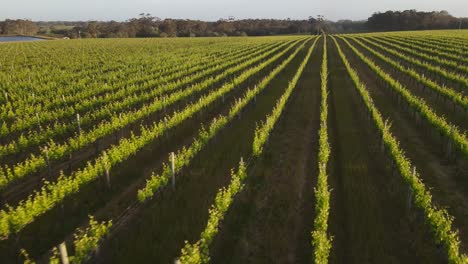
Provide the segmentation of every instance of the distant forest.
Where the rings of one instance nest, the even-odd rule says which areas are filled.
[[[0,35],[40,35],[56,37],[83,38],[109,38],[120,37],[124,38],[143,37],[194,37],[217,36],[258,36],[292,34],[316,34],[322,31],[329,33],[349,33],[362,32],[416,30],[468,28],[468,18],[457,18],[444,11],[422,12],[414,10],[406,10],[404,11],[389,11],[382,13],[375,13],[366,20],[361,21],[341,20],[335,22],[313,17],[303,20],[279,19],[247,19],[237,20],[232,17],[213,22],[179,19],[163,19],[147,14],[141,14],[136,18],[132,18],[124,22],[111,21],[61,22],[37,22],[19,19],[15,20],[9,19],[0,22]]]

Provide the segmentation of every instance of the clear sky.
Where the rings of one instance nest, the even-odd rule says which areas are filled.
[[[303,19],[309,16],[324,15],[326,19],[332,20],[345,19],[365,19],[376,11],[415,9],[422,11],[445,10],[457,17],[468,17],[468,0],[337,0],[248,0],[1,0],[0,11],[0,20],[8,18],[23,18],[35,20],[113,20],[122,21],[132,17],[136,17],[139,13],[145,12],[161,18],[185,18],[207,20],[212,21],[230,16],[237,18],[280,18]]]

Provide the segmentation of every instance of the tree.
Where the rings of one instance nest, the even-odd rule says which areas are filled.
[[[33,22],[29,20],[24,20],[20,19],[14,20],[7,19],[2,23],[1,28],[2,35],[3,34],[9,34],[14,35],[12,34],[25,35],[34,35],[38,33],[39,27]]]
[[[170,19],[165,19],[161,25],[160,28],[161,31],[165,33],[168,37],[176,37],[177,35],[177,25],[174,20]]]
[[[89,22],[85,30],[87,32],[88,32],[91,38],[97,38],[99,34],[98,25],[99,24],[95,21],[90,21],[92,22]]]

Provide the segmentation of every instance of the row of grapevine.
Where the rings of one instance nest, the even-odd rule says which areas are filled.
[[[454,48],[442,47],[439,45],[432,44],[425,39],[411,38],[404,38],[396,36],[391,36],[388,38],[398,40],[406,43],[410,43],[416,48],[430,53],[437,56],[442,56],[453,60],[457,60],[467,63],[468,59],[465,58],[461,49]]]
[[[221,116],[212,122],[208,131],[201,130],[200,135],[190,147],[181,149],[176,155],[177,161],[174,165],[174,172],[168,163],[164,164],[162,173],[158,175],[153,174],[151,178],[147,182],[145,187],[138,192],[138,198],[140,201],[144,201],[150,198],[162,187],[166,185],[173,173],[176,173],[189,164],[195,155],[199,153],[200,151],[207,143],[211,139],[216,135],[218,131],[234,118],[251,100],[267,87],[267,86],[275,76],[279,73],[293,60],[305,43],[303,43],[300,47],[277,67],[256,86],[245,93],[243,98],[236,101],[234,105],[231,107],[227,116]]]
[[[256,66],[251,68],[240,75],[230,82],[226,83],[220,88],[203,97],[198,101],[189,105],[183,110],[179,112],[174,112],[170,117],[165,120],[159,121],[148,127],[141,127],[141,133],[138,137],[134,135],[130,138],[121,139],[118,145],[114,145],[96,158],[94,162],[89,162],[85,168],[75,171],[69,177],[62,176],[54,183],[45,183],[41,190],[36,192],[21,202],[15,207],[8,206],[0,211],[0,236],[6,238],[12,233],[18,232],[37,218],[53,208],[61,202],[66,197],[78,192],[85,185],[93,181],[101,175],[108,174],[111,168],[118,164],[122,163],[132,156],[138,151],[161,136],[166,131],[178,125],[215,101],[231,90],[275,61],[282,57],[289,50],[285,50]]]
[[[10,138],[13,132],[17,133],[40,126],[42,131],[36,133],[42,136],[46,139],[55,135],[54,130],[57,127],[69,132],[77,126],[72,122],[66,122],[77,114],[84,114],[81,119],[82,126],[93,124],[95,122],[106,118],[109,113],[121,111],[134,105],[140,104],[155,96],[157,96],[191,82],[205,78],[215,72],[220,71],[238,62],[246,59],[252,53],[263,52],[265,49],[272,48],[278,44],[275,44],[255,50],[247,50],[233,56],[218,58],[207,63],[202,63],[190,68],[191,64],[183,64],[175,71],[168,72],[148,81],[142,82],[123,83],[112,87],[114,93],[107,93],[92,100],[87,100],[83,103],[73,106],[66,106],[60,109],[54,109],[51,111],[43,110],[40,115],[36,116],[34,111],[37,110],[34,103],[30,108],[31,115],[27,116],[17,116],[11,125],[2,124],[2,134],[8,134]],[[34,131],[29,130],[29,137],[34,137]],[[47,127],[53,119],[54,123],[52,128]],[[60,123],[61,119],[65,119],[65,123]]]
[[[225,188],[221,188],[216,195],[215,200],[209,211],[209,215],[206,227],[202,232],[199,240],[191,245],[187,241],[185,245],[181,250],[181,256],[179,260],[182,263],[209,263],[210,259],[209,248],[214,238],[217,234],[219,230],[219,225],[233,201],[235,197],[244,188],[244,182],[248,175],[247,171],[247,167],[241,158],[237,172],[231,171],[231,183]],[[298,69],[296,73],[290,82],[286,90],[276,104],[271,114],[267,116],[267,120],[260,128],[256,127],[255,139],[259,138],[258,133],[265,135],[253,145],[252,152],[253,158],[257,158],[263,151],[263,148],[270,133],[283,110],[289,97],[292,93],[306,65],[317,42],[318,37],[308,50],[307,54]]]
[[[140,105],[150,102],[159,96],[172,96],[164,94],[179,90],[183,87],[197,82],[209,78],[216,72],[225,71],[229,71],[229,68],[240,64],[249,58],[251,54],[247,53],[239,57],[227,58],[223,58],[223,64],[219,64],[217,60],[213,65],[209,64],[205,69],[181,79],[174,78],[174,81],[161,83],[155,82],[148,83],[144,85],[144,94],[127,94],[124,100],[120,101],[112,96],[105,97],[107,102],[104,107],[100,109],[95,109],[82,117],[80,115],[80,129],[84,131],[84,128],[103,120],[111,118],[117,113],[120,115],[125,114]],[[0,146],[0,157],[21,152],[32,146],[38,145],[43,142],[52,140],[56,137],[58,137],[76,130],[77,124],[75,119],[74,122],[58,123],[56,122],[53,127],[44,129],[40,131],[34,131],[29,133],[28,137],[20,136],[18,140],[5,145]],[[253,54],[260,57],[264,54],[270,54],[287,44],[283,44],[278,47],[269,47],[273,50],[261,49]],[[217,81],[222,80],[221,78],[227,76],[224,74],[219,74],[217,79],[211,77],[211,81]],[[63,110],[69,115],[73,115],[69,110]],[[4,133],[12,133],[7,131]],[[121,112],[126,110],[128,112]],[[155,86],[155,88],[150,87]]]
[[[441,86],[435,82],[425,76],[421,75],[411,68],[407,68],[403,66],[397,62],[377,51],[373,49],[366,45],[357,38],[351,37],[351,38],[362,47],[374,55],[387,63],[397,70],[410,76],[419,83],[424,86],[435,91],[450,100],[457,104],[464,109],[468,109],[468,98],[464,95],[452,89],[447,88]]]
[[[327,52],[326,37],[324,39],[324,44],[323,59],[321,69],[321,94],[320,117],[319,142],[318,161],[318,172],[317,185],[314,189],[315,195],[315,212],[314,229],[311,234],[312,238],[312,245],[314,248],[314,263],[328,263],[328,259],[332,245],[332,239],[328,234],[328,223],[330,204],[330,191],[328,184],[327,166],[331,150],[328,138],[328,131],[327,127],[328,117],[328,90],[327,86],[328,70]]]
[[[415,52],[410,49],[406,48],[401,48],[396,45],[375,37],[368,38],[363,38],[363,40],[368,41],[368,43],[370,39],[381,44],[387,45],[392,48],[385,47],[385,51],[386,51],[395,56],[403,60],[416,65],[423,68],[428,71],[438,75],[461,85],[466,88],[468,87],[468,79],[461,75],[450,71],[448,71],[432,62],[437,61],[434,57],[432,60],[427,59],[427,61],[420,60],[414,57]],[[402,54],[401,51],[406,52],[414,56],[410,56]]]
[[[442,57],[440,51],[423,48],[415,44],[398,40],[399,39],[394,39],[383,37],[384,38],[379,38],[400,48],[402,48],[406,51],[408,49],[413,51],[412,55],[420,58],[421,59],[429,61],[433,63],[439,64],[442,66],[450,68],[455,71],[459,71],[464,73],[468,73],[468,67],[464,65],[458,65],[464,61],[465,59],[454,56],[449,59]]]
[[[106,221],[100,222],[96,221],[93,216],[89,216],[88,226],[85,228],[78,228],[73,235],[73,245],[74,255],[70,256],[67,249],[65,242],[51,250],[51,255],[48,261],[49,264],[63,264],[62,258],[74,264],[84,263],[89,260],[89,258],[92,252],[97,249],[100,240],[104,239],[112,226],[112,221],[104,222]],[[21,249],[20,254],[24,264],[37,264],[29,255],[25,249]],[[66,251],[67,256],[61,256],[58,247],[63,247],[62,250]]]
[[[228,115],[216,117],[211,123],[208,129],[201,128],[198,135],[190,146],[181,148],[174,156],[174,172],[167,162],[163,166],[163,172],[156,177],[154,171],[152,177],[147,182],[146,186],[138,192],[138,200],[141,202],[145,201],[152,197],[156,191],[165,186],[168,182],[172,173],[176,173],[184,167],[188,166],[195,155],[199,153],[204,146],[224,127],[237,116],[237,114],[263,90],[271,81],[275,76],[279,73],[294,59],[305,44],[304,42],[299,48],[278,66],[266,77],[257,85],[253,88],[246,91],[243,97],[235,102],[235,104],[231,107]],[[95,242],[103,236],[94,237]],[[237,177],[241,177],[238,172]],[[240,169],[244,166],[242,165]]]
[[[133,83],[137,84],[155,78],[164,73],[174,73],[188,66],[197,66],[197,62],[209,61],[217,52],[204,54],[202,53],[196,55],[184,54],[176,51],[173,58],[167,57],[167,54],[162,54],[161,58],[165,62],[152,65],[127,65],[124,67],[106,69],[106,73],[100,69],[96,69],[99,73],[88,72],[82,69],[80,73],[88,73],[84,76],[79,76],[78,82],[74,82],[74,77],[70,75],[70,71],[64,71],[68,74],[67,78],[62,82],[55,72],[46,72],[53,76],[52,80],[55,85],[48,85],[46,80],[41,79],[41,84],[30,83],[34,90],[22,88],[17,91],[12,89],[21,86],[20,80],[7,80],[13,83],[4,88],[2,101],[7,101],[6,105],[2,105],[2,118],[6,112],[11,119],[12,114],[20,118],[27,114],[32,115],[31,109],[25,107],[32,104],[35,106],[34,110],[42,111],[79,103],[94,96],[99,96],[103,94]],[[35,71],[27,74],[37,74],[44,75],[43,69]],[[45,88],[41,90],[36,89],[39,84]],[[13,76],[17,77],[22,75],[16,72]],[[119,76],[130,76],[132,77],[123,79]],[[55,87],[60,84],[64,87]],[[28,79],[32,78],[28,75]]]
[[[372,119],[378,130],[384,143],[386,149],[395,163],[399,173],[409,185],[413,193],[412,203],[418,208],[423,209],[426,221],[432,229],[436,242],[441,243],[446,247],[448,261],[451,263],[465,263],[468,261],[467,256],[460,253],[459,248],[460,244],[457,232],[452,229],[452,217],[448,214],[446,210],[438,208],[433,204],[431,195],[420,178],[416,170],[412,168],[412,164],[405,155],[397,140],[390,132],[390,128],[384,120],[381,114],[374,104],[370,95],[365,85],[360,79],[358,74],[351,66],[337,41],[333,38],[339,54],[348,72],[366,107],[371,114]]]
[[[171,45],[149,46],[144,45],[140,42],[134,47],[140,47],[142,50],[128,50],[120,44],[115,47],[115,53],[109,53],[109,43],[103,45],[96,42],[87,47],[86,52],[92,52],[86,59],[86,63],[81,63],[82,58],[73,58],[77,53],[73,49],[79,48],[74,45],[62,45],[54,50],[50,55],[60,57],[55,59],[51,69],[44,67],[44,57],[40,58],[41,62],[7,72],[8,67],[4,67],[4,73],[9,76],[3,79],[0,87],[12,98],[14,103],[18,102],[32,103],[39,100],[49,105],[49,101],[55,101],[55,106],[63,106],[63,102],[56,95],[63,95],[70,100],[79,97],[81,92],[92,93],[95,89],[99,92],[102,85],[108,83],[113,87],[116,80],[120,84],[123,78],[128,81],[149,80],[178,67],[189,64],[196,66],[198,61],[202,59],[208,61],[219,56],[229,55],[235,49],[253,48],[251,44],[242,42],[234,42],[230,44],[231,52],[225,43],[215,44],[208,50],[202,45],[191,45],[189,49],[183,45],[181,50],[179,43],[171,43]],[[34,58],[46,52],[26,52]],[[63,68],[63,63],[71,63],[70,67]],[[57,73],[57,60],[62,67]],[[92,71],[85,70],[90,66],[94,66]],[[138,54],[148,54],[149,56],[139,56]],[[53,84],[48,85],[49,78]],[[157,50],[158,47],[163,47],[163,50]],[[76,71],[78,76],[73,76]],[[270,40],[264,43],[272,43]],[[64,56],[68,60],[63,60]],[[38,83],[36,79],[41,79]],[[89,42],[81,42],[81,44]],[[102,62],[106,62],[103,66]]]
[[[468,156],[468,140],[465,134],[461,132],[453,125],[447,122],[444,118],[439,116],[428,106],[424,100],[411,94],[402,84],[393,78],[387,73],[357,50],[346,38],[341,38],[353,52],[381,78],[391,89],[395,91],[407,101],[409,105],[417,111],[423,119],[424,119],[443,135],[453,142],[455,146],[464,156]]]
[[[5,174],[0,175],[0,186],[3,187],[14,180],[19,179],[36,172],[41,169],[46,167],[49,162],[62,159],[64,157],[95,142],[100,139],[117,131],[132,123],[139,121],[168,106],[187,98],[196,92],[200,92],[205,90],[215,83],[241,71],[277,52],[281,48],[278,48],[267,52],[242,63],[223,72],[223,73],[191,86],[190,88],[177,91],[165,98],[157,98],[151,103],[137,110],[121,113],[118,115],[113,115],[109,121],[103,122],[97,125],[94,129],[70,138],[65,143],[59,144],[52,141],[42,149],[42,153],[39,157],[33,154],[26,160],[17,164],[11,168],[7,166],[4,167]],[[280,53],[286,52],[294,46],[295,42],[288,45],[290,46]]]
[[[88,260],[90,255],[97,247],[100,240],[104,239],[107,234],[112,226],[112,221],[107,221],[99,222],[95,220],[92,216],[90,216],[89,223],[88,227],[83,229],[79,228],[77,230],[73,235],[74,237],[73,241],[74,255],[69,257],[70,262],[75,264],[84,263]],[[56,247],[52,250],[53,254],[49,261],[50,264],[60,264],[58,250]]]

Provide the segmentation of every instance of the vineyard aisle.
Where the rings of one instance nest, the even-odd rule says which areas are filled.
[[[454,225],[459,231],[463,249],[468,249],[468,219],[467,215],[468,209],[468,192],[466,175],[468,175],[468,160],[461,158],[454,161],[447,159],[444,149],[446,142],[440,139],[440,136],[433,132],[430,124],[423,122],[415,122],[414,116],[398,104],[397,98],[383,85],[379,81],[377,76],[347,48],[345,42],[340,42],[342,47],[349,54],[348,58],[350,62],[355,68],[359,70],[360,76],[368,88],[370,93],[373,98],[375,103],[385,118],[389,118],[392,122],[391,131],[400,142],[402,148],[408,157],[420,171],[421,177],[425,184],[429,187],[434,198],[435,203],[440,206],[446,207],[449,214],[455,217],[454,221]]]
[[[227,214],[220,232],[213,243],[212,258],[212,263],[310,263],[312,256],[312,250],[310,246],[310,232],[313,228],[314,197],[313,192],[317,175],[316,156],[318,149],[319,110],[320,100],[320,68],[324,41],[320,38],[296,87],[270,137],[262,155],[254,164],[247,180],[245,189],[236,199]]]
[[[330,41],[329,52],[330,126],[329,125],[331,147],[330,166],[331,209],[330,216],[330,232],[333,237],[333,243],[330,258],[331,263],[431,263],[437,260],[435,256],[435,248],[429,248],[424,245],[424,234],[420,232],[420,228],[410,222],[405,207],[405,197],[401,194],[405,187],[402,179],[392,175],[389,166],[379,148],[379,139],[371,120],[367,116],[364,105],[339,56],[334,42]]]
[[[282,72],[279,73],[258,97],[241,112],[240,118],[236,118],[225,129],[221,130],[214,140],[203,149],[187,169],[178,174],[179,180],[175,192],[157,199],[149,201],[150,206],[141,213],[134,222],[128,225],[102,247],[100,253],[99,260],[104,263],[128,263],[130,260],[140,262],[146,259],[152,259],[159,263],[169,263],[179,256],[185,240],[196,240],[205,227],[208,216],[207,212],[219,188],[228,185],[230,178],[230,169],[238,165],[239,157],[249,157],[251,149],[255,127],[271,110],[279,97],[284,91],[312,42],[310,39],[302,49]]]

